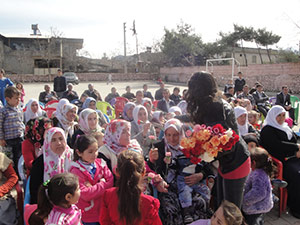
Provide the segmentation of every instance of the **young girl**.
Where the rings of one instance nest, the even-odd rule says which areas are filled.
[[[260,130],[261,127],[259,123],[258,125],[258,120],[260,115],[259,113],[253,110],[252,109],[249,113],[248,111],[248,120],[251,125],[257,130]]]
[[[136,225],[158,225],[162,224],[158,214],[160,204],[158,199],[156,199],[151,196],[144,195],[142,192],[142,183],[145,172],[145,165],[143,156],[135,151],[125,150],[120,153],[118,157],[116,172],[117,179],[117,187],[106,190],[102,202],[100,214],[100,221],[101,225],[107,225],[116,224],[121,225],[125,224]]]
[[[98,159],[98,145],[97,140],[92,136],[88,136],[82,135],[77,138],[75,145],[74,160],[75,162],[73,163],[70,171],[78,176],[79,180],[80,188],[81,192],[81,196],[77,205],[82,211],[82,218],[83,224],[90,225],[99,225],[99,218],[98,213],[100,210],[100,204],[102,196],[105,190],[113,186],[113,176],[111,172],[103,159]]]
[[[251,150],[251,163],[252,171],[249,176],[246,182],[243,201],[242,208],[247,224],[250,225],[263,224],[263,214],[268,212],[272,209],[273,205],[272,196],[272,189],[270,179],[273,175],[275,168],[269,155],[267,151],[258,147]]]
[[[38,201],[38,207],[36,211],[30,216],[29,220],[29,224],[37,225],[41,224],[72,225],[81,225],[81,211],[77,208],[75,204],[77,203],[80,196],[80,191],[79,187],[78,178],[74,175],[70,173],[61,173],[53,176],[49,182],[49,180],[45,182],[41,186],[39,190]]]
[[[20,105],[21,105],[22,108],[24,105],[24,100],[25,92],[23,86],[24,85],[20,82],[16,82],[16,87],[21,94],[20,98],[21,97]]]

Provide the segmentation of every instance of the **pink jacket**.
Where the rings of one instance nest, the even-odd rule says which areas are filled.
[[[111,172],[107,166],[104,160],[100,159],[96,159],[95,164],[97,169],[93,180],[87,169],[77,162],[73,162],[70,171],[74,174],[78,176],[80,185],[81,195],[79,200],[77,204],[78,208],[82,210],[82,221],[88,223],[95,222],[99,222],[99,216],[101,200],[102,196],[106,189],[111,188],[113,185],[114,178]],[[88,181],[92,186],[88,187],[86,184]],[[101,180],[104,177],[105,181]]]

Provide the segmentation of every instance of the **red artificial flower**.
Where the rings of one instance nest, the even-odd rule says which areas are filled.
[[[190,161],[192,162],[190,163],[197,164],[201,162],[201,158],[196,157],[192,157]]]
[[[183,154],[188,158],[192,157],[191,156],[190,151],[187,149],[182,149]]]
[[[226,131],[221,124],[217,124],[213,126],[212,129],[215,134],[220,134],[218,133],[222,134]]]

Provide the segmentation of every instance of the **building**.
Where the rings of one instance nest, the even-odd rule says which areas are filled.
[[[54,74],[57,72],[57,68],[61,68],[64,70],[68,70],[72,71],[76,70],[77,64],[77,51],[83,47],[83,39],[62,38],[37,36],[18,37],[16,36],[5,36],[0,34],[0,66],[10,73],[23,74],[34,74],[39,75]]]
[[[227,49],[222,55],[224,56],[221,58],[234,58],[238,61],[240,62],[241,66],[244,66],[254,64],[261,64],[276,63],[278,58],[278,52],[279,51],[270,49],[267,51],[266,49],[254,48],[246,48],[236,47],[233,49]],[[246,58],[245,60],[245,56],[246,54]]]

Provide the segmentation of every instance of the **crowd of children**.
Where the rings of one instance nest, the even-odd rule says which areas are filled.
[[[24,106],[24,98],[25,92],[22,83],[16,83],[16,88],[11,81],[4,77],[5,71],[1,70],[0,78],[2,107],[0,111],[0,143],[2,151],[11,157],[12,161],[1,153],[1,172],[6,178],[6,182],[0,186],[0,197],[8,195],[16,182],[16,177],[20,172],[17,167],[20,158],[23,154],[26,171],[26,178],[30,177],[36,159],[44,165],[42,171],[43,181],[39,189],[34,188],[31,197],[36,204],[30,212],[25,210],[25,224],[84,224],[88,225],[119,224],[178,224],[178,220],[183,224],[221,224],[244,224],[263,224],[263,215],[271,210],[273,206],[271,181],[274,177],[276,170],[267,151],[259,147],[262,117],[268,117],[269,106],[261,84],[257,84],[252,97],[241,74],[235,84],[226,85],[222,98],[234,111],[237,131],[244,140],[240,144],[243,148],[245,140],[249,147],[245,151],[245,164],[251,164],[251,172],[242,177],[241,189],[243,190],[240,204],[227,202],[226,190],[222,199],[215,199],[220,179],[228,179],[218,177],[218,167],[216,162],[201,162],[194,166],[182,152],[180,141],[193,127],[195,121],[191,119],[188,106],[192,91],[184,90],[181,97],[179,87],[174,87],[172,96],[162,81],[154,99],[145,84],[142,90],[136,92],[136,96],[130,92],[130,86],[126,87],[126,93],[122,96],[129,100],[124,106],[120,117],[113,120],[103,111],[97,109],[97,102],[101,97],[91,84],[82,98],[73,101],[63,98],[58,101],[55,112],[49,118],[38,100],[32,99]],[[160,217],[160,207],[167,207],[164,199],[172,197],[175,192],[179,214],[182,218],[175,221],[167,221],[168,215]],[[113,105],[120,98],[115,88],[105,99]],[[191,212],[190,208],[204,212],[196,217]],[[220,175],[226,166],[221,165]],[[58,96],[64,96],[62,90]],[[162,149],[154,148],[162,145]],[[199,199],[205,202],[199,204]],[[169,210],[163,210],[166,214]],[[221,164],[223,159],[219,158]]]

